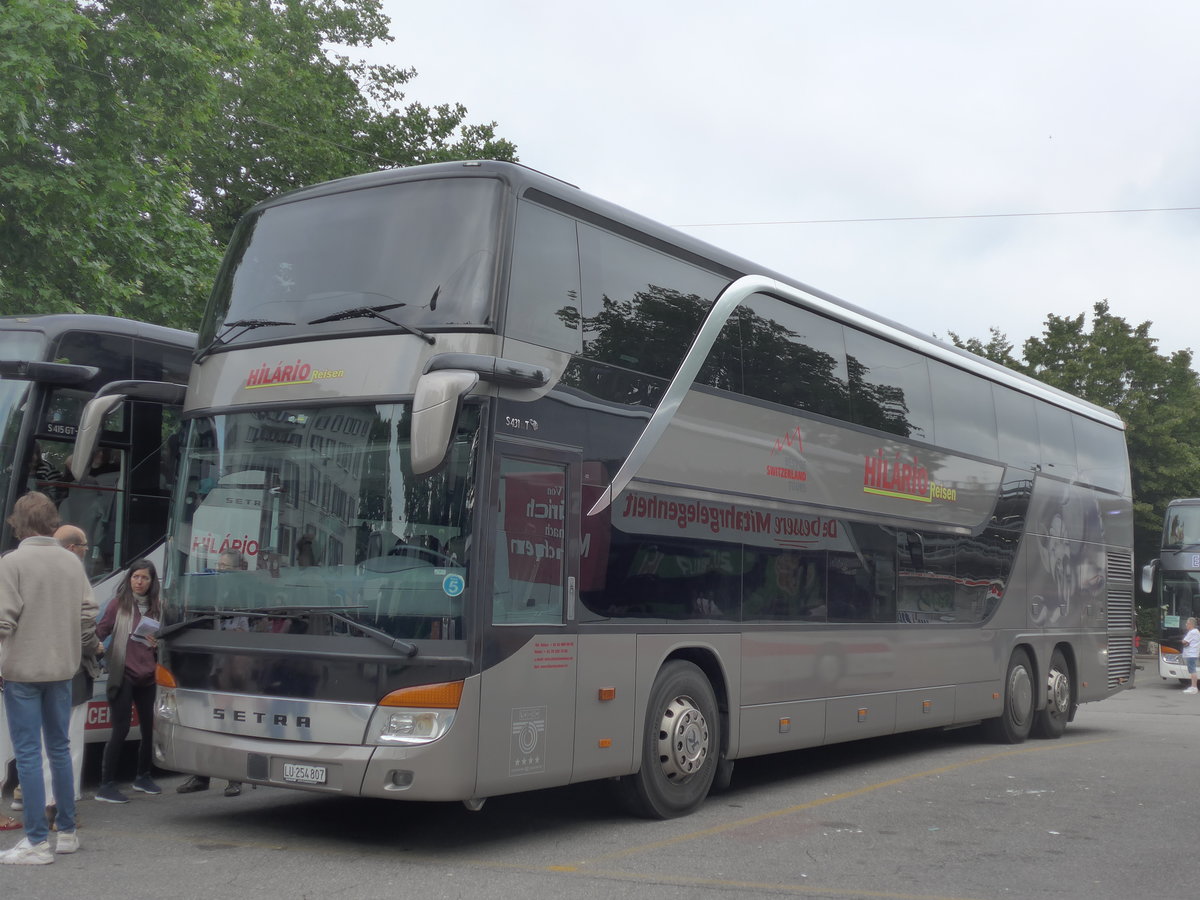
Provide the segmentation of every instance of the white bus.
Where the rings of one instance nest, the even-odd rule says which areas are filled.
[[[1130,682],[1133,665],[1132,514],[1123,424],[1115,414],[969,355],[516,164],[470,161],[380,172],[303,189],[255,206],[238,226],[205,314],[185,406],[184,440],[164,581],[166,607],[155,744],[158,762],[169,769],[318,792],[478,805],[491,796],[611,777],[630,811],[663,818],[692,812],[740,758],[908,731],[978,723],[1002,742],[1061,735],[1079,703],[1104,699]],[[220,553],[237,553],[236,571],[217,574]]]
[[[1186,619],[1194,617],[1200,620],[1200,498],[1182,498],[1169,501],[1164,517],[1160,555],[1142,569],[1142,590],[1155,598],[1158,651],[1158,672],[1163,679],[1177,679],[1184,685],[1190,684],[1190,677],[1182,653]]]

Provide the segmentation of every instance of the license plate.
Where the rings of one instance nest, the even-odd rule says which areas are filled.
[[[327,770],[325,766],[306,765],[290,763],[283,763],[283,778],[285,782],[303,784],[324,784],[327,779]]]

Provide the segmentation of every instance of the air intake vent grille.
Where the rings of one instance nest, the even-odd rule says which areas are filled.
[[[1133,637],[1135,617],[1133,574],[1133,558],[1130,552],[1109,550],[1107,561],[1107,625],[1108,665],[1107,676],[1109,689],[1114,690],[1132,682],[1134,665]]]

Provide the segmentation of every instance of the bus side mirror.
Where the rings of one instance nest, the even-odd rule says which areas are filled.
[[[1141,577],[1141,590],[1148,594],[1153,592],[1155,577],[1159,560],[1155,560],[1145,565],[1142,570]]]
[[[445,459],[455,427],[462,397],[479,382],[479,373],[460,370],[437,370],[427,372],[419,378],[414,395],[411,431],[411,468],[415,475],[426,474],[436,469]]]
[[[90,473],[92,460],[98,445],[104,419],[125,400],[125,396],[121,394],[114,394],[95,398],[86,404],[81,415],[69,469],[76,481],[81,481]]]
[[[81,415],[70,465],[71,474],[80,482],[90,471],[90,464],[98,445],[104,419],[126,399],[150,401],[172,406],[183,406],[186,393],[186,385],[148,380],[126,380],[108,383],[99,389],[93,399],[86,404]]]

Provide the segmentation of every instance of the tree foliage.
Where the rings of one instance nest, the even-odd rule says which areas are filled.
[[[952,337],[957,344],[1117,413],[1126,424],[1126,438],[1129,451],[1135,516],[1135,553],[1140,562],[1156,554],[1166,502],[1175,497],[1200,495],[1200,381],[1192,368],[1192,353],[1185,349],[1163,356],[1150,335],[1150,321],[1134,326],[1112,314],[1106,301],[1094,304],[1090,324],[1084,314],[1073,317],[1047,316],[1042,336],[1024,341],[1022,361],[1011,359],[1011,346],[1000,332],[992,328],[989,344]]]
[[[391,39],[379,0],[6,0],[0,7],[0,313],[86,311],[194,328],[232,226],[249,205],[283,190],[372,169],[460,158],[516,158],[514,145],[495,136],[495,123],[469,125],[462,105],[404,105],[403,88],[416,74],[410,69],[362,63],[326,52],[329,46],[363,47]]]

